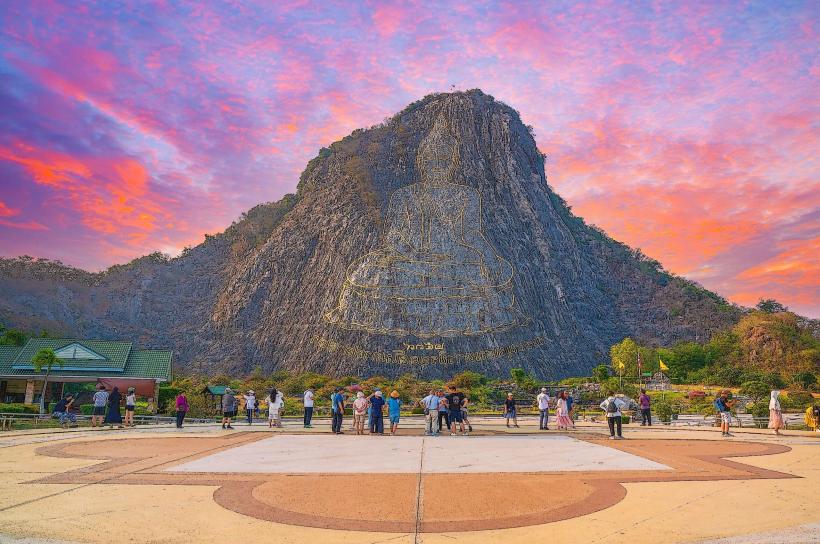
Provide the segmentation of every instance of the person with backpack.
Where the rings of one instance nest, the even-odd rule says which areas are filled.
[[[714,404],[715,408],[721,419],[721,429],[723,437],[732,437],[733,435],[729,431],[731,420],[731,409],[734,402],[728,399],[729,390],[722,390],[715,399]]]
[[[244,396],[245,402],[245,408],[248,425],[252,425],[255,412],[256,408],[257,400],[255,396],[255,392],[252,390],[248,390],[247,394]]]
[[[608,392],[607,397],[600,405],[600,408],[605,411],[610,434],[610,439],[623,439],[622,432],[622,416],[621,409],[626,407],[626,402],[615,396],[615,392]]]
[[[449,409],[447,403],[447,399],[445,395],[443,390],[439,390],[435,393],[439,399],[438,412],[438,428],[440,433],[442,429],[450,429]]]

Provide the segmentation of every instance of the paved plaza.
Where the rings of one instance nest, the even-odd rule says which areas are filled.
[[[537,432],[537,421],[526,420],[521,429],[507,430],[498,418],[475,418],[472,436],[423,437],[420,419],[406,419],[400,436],[333,436],[323,421],[309,431],[294,422],[272,432],[262,424],[225,431],[214,425],[192,425],[180,430],[166,426],[109,431],[9,432],[0,436],[0,542],[221,542],[225,541],[413,543],[488,542],[640,542],[789,543],[820,541],[820,511],[817,507],[820,478],[820,437],[795,431],[778,438],[759,430],[739,431],[733,439],[722,439],[713,429],[625,428],[626,441],[609,441],[602,425],[584,424],[572,433]]]

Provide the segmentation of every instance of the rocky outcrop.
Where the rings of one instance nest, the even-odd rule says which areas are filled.
[[[36,263],[6,260],[0,267],[0,318],[13,326],[41,322],[81,336],[134,339],[142,345],[175,348],[177,367],[234,371],[281,368],[349,374],[394,374],[412,372],[441,377],[465,368],[507,376],[511,367],[522,367],[545,378],[584,373],[607,357],[609,346],[627,335],[654,344],[705,338],[737,321],[740,311],[712,293],[662,271],[659,265],[576,218],[548,185],[543,160],[532,136],[513,109],[478,91],[432,95],[416,102],[380,126],[358,131],[324,149],[306,166],[296,195],[255,208],[231,228],[172,260],[153,255],[96,275],[65,268],[49,276]],[[442,197],[448,210],[474,210],[476,206],[459,208],[452,203],[473,194],[480,198],[480,233],[487,246],[514,269],[509,290],[493,287],[490,280],[465,279],[476,270],[486,273],[484,258],[456,258],[456,267],[427,262],[425,256],[397,256],[388,239],[412,226],[397,226],[390,197],[425,178],[425,163],[419,161],[418,147],[436,130],[454,137],[456,158],[448,170],[448,182],[461,188]],[[352,280],[367,275],[378,306],[387,292],[426,293],[425,312],[457,312],[460,307],[428,301],[460,288],[435,282],[445,268],[449,282],[464,282],[483,298],[510,292],[522,320],[513,327],[480,334],[398,335],[381,328],[339,326],[325,317],[344,300]],[[432,224],[444,217],[448,226],[429,227],[461,233],[469,221],[466,217],[451,221],[441,210],[432,212]],[[407,271],[407,261],[425,285],[409,291],[393,268]],[[411,319],[393,304],[380,319],[391,323]],[[371,251],[381,257],[355,274],[349,267]],[[421,209],[442,192],[428,192]],[[491,312],[494,304],[485,304],[481,312]],[[475,322],[490,322],[483,314]]]

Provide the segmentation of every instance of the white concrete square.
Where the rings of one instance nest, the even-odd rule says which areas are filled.
[[[280,435],[216,453],[169,469],[173,472],[240,473],[416,473],[420,471],[427,473],[555,472],[576,471],[665,470],[668,466],[619,450],[578,440],[568,436],[428,437],[408,437]]]

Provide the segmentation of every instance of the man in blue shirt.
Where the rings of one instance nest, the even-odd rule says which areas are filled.
[[[420,402],[421,405],[424,410],[426,430],[425,429],[425,434],[429,436],[434,436],[438,435],[440,429],[437,423],[437,416],[439,408],[440,400],[435,390],[430,390],[429,395],[423,398]]]
[[[332,397],[332,431],[336,434],[342,434],[342,425],[344,409],[344,397],[341,392],[343,388],[337,387]]]
[[[399,393],[395,390],[391,392],[390,397],[387,401],[389,421],[390,421],[390,434],[395,435],[397,430],[400,418],[400,411],[402,403]]]
[[[729,437],[734,436],[728,432],[731,420],[731,409],[733,404],[733,401],[728,400],[728,390],[722,390],[714,402],[714,405],[721,418],[721,429],[723,437]]]
[[[383,434],[384,430],[383,415],[382,410],[385,404],[381,390],[376,390],[369,398],[371,405],[371,433],[376,434]]]

